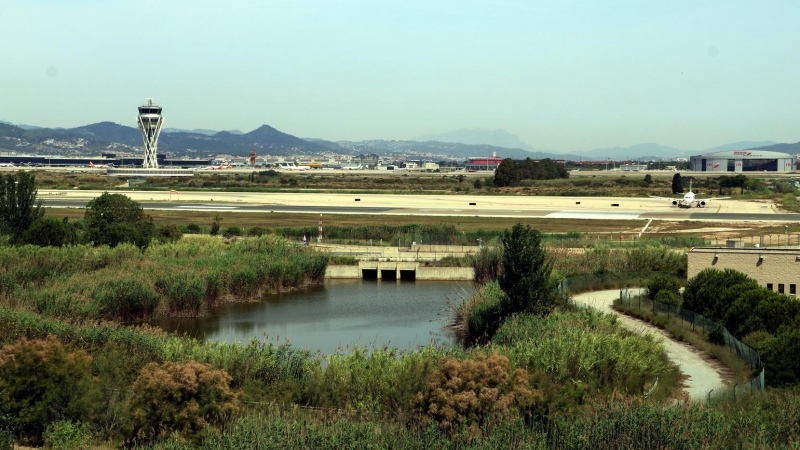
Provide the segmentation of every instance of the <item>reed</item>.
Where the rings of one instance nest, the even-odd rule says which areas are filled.
[[[97,319],[140,320],[147,317],[170,314],[193,315],[204,314],[210,306],[219,301],[245,301],[266,294],[323,282],[329,256],[310,249],[291,245],[284,239],[272,235],[240,240],[227,244],[218,238],[199,238],[153,245],[143,254],[132,246],[123,245],[116,248],[79,246],[50,249],[26,247],[0,249],[0,290],[7,295],[0,297],[0,303],[32,310],[49,316],[82,320]]]

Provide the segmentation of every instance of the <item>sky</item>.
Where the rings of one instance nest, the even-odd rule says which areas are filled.
[[[540,151],[568,152],[652,142],[692,151],[744,140],[800,141],[800,3],[793,1],[538,1],[294,0],[290,1],[200,0],[25,0],[0,3],[0,120],[49,127],[74,127],[107,120],[135,127],[136,107],[152,96],[164,109],[165,127],[252,130],[265,123],[292,135],[333,140],[406,139],[464,128],[504,129]]]

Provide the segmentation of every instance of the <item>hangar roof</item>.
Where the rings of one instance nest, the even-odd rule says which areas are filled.
[[[781,152],[769,151],[754,149],[750,150],[746,150],[726,151],[710,153],[692,156],[694,158],[699,158],[699,157],[711,159],[717,158],[720,159],[724,158],[729,159],[768,159],[789,158],[794,159],[796,155]]]

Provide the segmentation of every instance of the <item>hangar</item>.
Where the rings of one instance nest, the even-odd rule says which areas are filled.
[[[748,150],[726,151],[694,156],[690,158],[691,169],[695,171],[710,172],[791,172],[795,170],[796,159],[795,155],[779,152],[760,150]]]

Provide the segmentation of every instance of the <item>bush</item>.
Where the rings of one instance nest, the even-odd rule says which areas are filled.
[[[0,401],[0,450],[13,450],[14,433],[16,428],[14,416],[10,412],[8,405],[5,401]],[[5,399],[5,390],[0,393],[0,399]]]
[[[156,227],[155,236],[160,242],[165,243],[176,242],[182,238],[183,234],[179,227],[174,224],[161,224]]]
[[[647,288],[647,296],[652,300],[656,298],[660,291],[669,291],[677,295],[679,294],[680,282],[675,278],[671,276],[663,274],[657,274],[648,281]]]
[[[231,376],[223,370],[214,369],[208,364],[202,364],[195,361],[188,361],[184,363],[166,362],[162,364],[150,363],[145,366],[131,389],[131,395],[126,406],[129,422],[125,430],[128,439],[132,441],[147,441],[177,431],[183,438],[196,439],[206,430],[222,424],[237,409],[236,396],[230,389]]]
[[[517,369],[510,375],[508,358],[494,353],[488,356],[478,351],[473,358],[461,361],[450,357],[445,357],[441,369],[436,369],[429,379],[427,392],[416,395],[415,404],[423,423],[432,419],[441,429],[454,433],[466,428],[468,434],[475,437],[480,436],[481,430],[494,425],[516,412],[518,408],[530,407],[541,398],[541,394],[528,385],[528,372],[523,369]]]
[[[255,237],[259,237],[267,233],[267,229],[264,227],[258,226],[254,226],[256,227],[251,227],[248,231],[248,235],[251,236]]]
[[[198,234],[202,231],[201,230],[200,226],[194,223],[191,223],[186,226],[187,233],[192,234]]]
[[[56,420],[86,420],[100,400],[99,390],[91,374],[92,358],[85,351],[71,348],[61,343],[52,335],[45,340],[30,340],[23,338],[0,349],[0,401],[16,419],[16,425],[21,434],[28,437],[32,443],[39,443],[47,425]]]
[[[240,227],[236,226],[230,226],[225,229],[223,233],[223,236],[227,238],[235,236],[240,236],[242,235],[242,231]]]
[[[670,290],[660,290],[655,296],[654,300],[661,303],[677,307],[680,307],[682,302],[680,295],[674,291]]]
[[[64,450],[83,449],[87,448],[92,436],[90,428],[90,424],[66,420],[54,422],[48,425],[43,435],[46,448],[54,450]]]
[[[74,244],[77,238],[76,232],[68,222],[51,217],[45,217],[37,220],[24,232],[21,239],[21,243],[36,245],[42,247],[52,246],[57,247],[62,247],[63,245]]]

